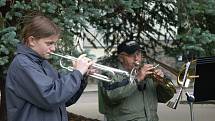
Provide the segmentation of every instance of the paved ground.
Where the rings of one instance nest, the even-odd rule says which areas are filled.
[[[81,97],[76,104],[67,108],[68,111],[71,112],[81,115],[82,115],[89,118],[98,119],[102,121],[103,119],[103,115],[98,112],[98,110],[97,85],[88,85],[88,86],[85,92]],[[190,116],[190,109],[188,104],[184,103],[185,104],[178,104],[177,109],[172,109],[166,106],[166,104],[159,104],[158,110],[159,118],[160,116],[160,121],[191,121]],[[194,104],[193,107],[194,117],[194,121],[215,121],[215,104]]]

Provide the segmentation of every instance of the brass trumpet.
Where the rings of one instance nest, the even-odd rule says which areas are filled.
[[[147,55],[144,55],[144,57],[145,57],[153,62],[157,63],[160,66],[167,70],[171,73],[175,75],[177,78],[177,85],[178,83],[179,87],[188,88],[186,87],[190,86],[190,82],[194,80],[196,78],[198,78],[198,75],[195,75],[195,67],[192,67],[196,65],[196,60],[191,61],[190,65],[190,69],[188,71],[186,79],[187,79],[185,84],[183,86],[183,78],[185,71],[186,66],[185,64],[183,65],[182,66],[180,70],[177,70],[167,65],[152,58]]]
[[[177,83],[179,86],[179,91],[176,95],[176,96],[175,100],[171,101],[171,99],[167,104],[168,107],[175,109],[177,108],[177,105],[182,94],[183,90],[189,86],[191,82],[195,80],[195,78],[197,78],[200,76],[196,75],[195,74],[196,69],[195,71],[196,60],[195,60],[188,62],[181,67],[180,71],[177,70],[169,66],[154,59],[146,55],[144,55],[145,57],[154,62],[159,64],[160,65],[165,69],[172,73],[173,74],[177,77]]]
[[[150,77],[154,78],[154,79],[159,80],[159,82],[165,82],[166,79],[164,77],[162,77],[160,75],[157,75],[155,72],[153,74],[150,75]],[[141,64],[139,62],[136,62],[134,64],[135,65],[135,68],[134,67],[132,71],[135,71],[136,74],[137,74],[137,70],[139,70],[143,66],[143,64]],[[160,64],[157,64],[157,65],[153,66],[153,70],[152,71],[160,66]],[[135,69],[135,70],[134,69]]]
[[[90,74],[89,76],[96,78],[100,80],[106,81],[109,82],[113,81],[111,77],[115,77],[114,76],[116,73],[124,76],[129,77],[129,81],[132,82],[134,81],[135,77],[135,73],[129,73],[129,72],[114,68],[106,66],[99,64],[96,63],[92,64],[92,67],[101,71],[108,72],[112,74],[109,78],[108,76],[96,73]],[[73,71],[73,67],[69,66],[67,67],[63,65],[62,59],[67,59],[72,61],[76,61],[78,59],[75,57],[67,55],[63,55],[55,53],[51,53],[52,55],[57,56],[61,58],[60,61],[60,66],[65,69],[69,71]]]
[[[156,78],[154,79],[159,80],[159,83],[165,82],[167,80],[165,78],[160,76],[161,75],[157,75],[156,73],[153,73],[153,76],[152,74],[153,78]],[[157,69],[155,68],[159,67],[160,64],[158,64],[154,66],[153,69]]]

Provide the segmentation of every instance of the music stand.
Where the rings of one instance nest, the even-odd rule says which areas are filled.
[[[215,87],[214,89],[215,81],[215,76],[214,78],[215,71],[214,73],[215,65],[215,56],[211,57],[209,57],[197,58],[196,73],[196,75],[199,75],[199,77],[195,79],[194,88],[194,92],[195,102],[198,102],[211,100],[215,100]]]

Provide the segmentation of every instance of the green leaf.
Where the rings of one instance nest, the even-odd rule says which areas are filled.
[[[10,12],[7,12],[5,18],[9,20],[12,20],[13,18]]]
[[[10,27],[12,26],[5,28],[0,31],[0,35],[2,36],[4,34],[12,31],[16,31],[16,27]]]
[[[0,45],[0,53],[3,53],[7,55],[9,54],[9,50],[3,45]]]
[[[17,17],[21,18],[23,16],[22,13],[18,12],[16,12],[13,14]]]
[[[9,32],[3,35],[2,34],[1,40],[2,40],[8,43],[9,41],[14,39],[16,36],[16,32],[12,31],[13,32]]]
[[[8,58],[9,60],[8,56],[3,56],[5,57],[0,57],[0,66],[1,66],[9,62]]]
[[[0,7],[7,5],[6,4],[6,0],[0,0]]]

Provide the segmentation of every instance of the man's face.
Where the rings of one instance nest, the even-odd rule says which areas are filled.
[[[127,71],[131,71],[135,66],[135,64],[140,63],[141,63],[142,59],[142,56],[141,51],[137,50],[138,51],[134,51],[136,52],[132,54],[128,54],[124,52],[123,52],[119,54],[119,59],[123,66]]]
[[[31,48],[36,52],[42,57],[46,59],[48,59],[50,55],[50,53],[55,51],[55,46],[57,45],[55,45],[59,38],[59,36],[57,35],[52,35],[52,36],[45,38],[41,38],[39,39],[33,38],[31,42],[30,47]]]

